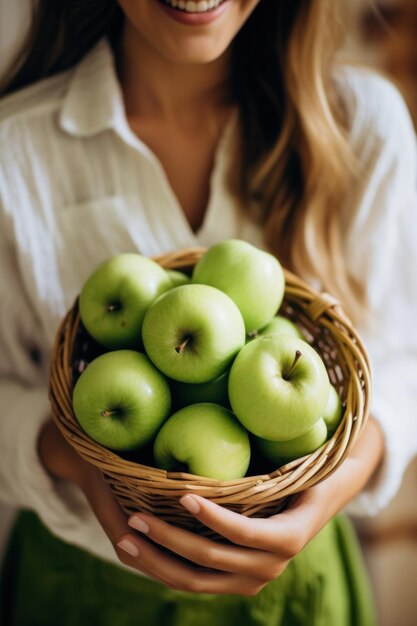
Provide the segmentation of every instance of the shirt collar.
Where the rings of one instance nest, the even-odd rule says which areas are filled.
[[[123,130],[126,124],[126,119],[123,99],[115,68],[113,55],[109,43],[103,39],[85,56],[72,72],[68,88],[59,115],[59,125],[66,132],[72,135],[82,137],[89,137],[108,129]]]
[[[106,130],[113,130],[128,144],[134,147],[141,152],[153,158],[151,151],[131,130],[126,116],[122,91],[117,77],[113,53],[109,43],[106,39],[102,39],[79,63],[72,71],[70,75],[68,88],[59,113],[59,122],[60,128],[70,135],[83,138],[92,137]],[[221,166],[225,165],[223,160],[229,158],[231,151],[231,146],[237,125],[238,113],[236,108],[231,115],[223,133],[216,152],[216,161],[221,161]]]

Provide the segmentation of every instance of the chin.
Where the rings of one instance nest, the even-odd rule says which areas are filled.
[[[120,5],[126,16],[129,30],[134,30],[139,37],[164,58],[176,63],[197,64],[206,64],[214,61],[223,55],[229,48],[234,38],[260,0],[197,0],[191,3],[194,7],[200,5],[206,6],[211,2],[219,2],[212,10],[188,12],[179,8],[179,0],[118,0]]]
[[[216,46],[212,44],[202,45],[200,43],[186,42],[183,41],[178,43],[174,50],[167,49],[159,51],[170,61],[178,64],[191,65],[204,65],[209,64],[219,59],[224,55],[228,48],[228,45],[220,45]]]

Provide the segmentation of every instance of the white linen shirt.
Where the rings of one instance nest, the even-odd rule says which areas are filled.
[[[148,256],[197,245],[207,246],[226,238],[242,238],[262,247],[262,232],[242,211],[239,202],[228,189],[227,176],[236,130],[235,121],[229,122],[217,149],[210,185],[210,197],[203,224],[195,234],[190,227],[156,156],[129,128],[109,46],[103,40],[75,68],[10,95],[0,103],[0,401],[0,500],[35,510],[53,534],[100,557],[120,563],[80,490],[67,482],[52,480],[40,463],[36,450],[39,430],[50,414],[47,391],[51,349],[58,323],[73,302],[88,274],[103,260],[119,252],[136,251]],[[404,469],[417,449],[417,330],[417,239],[416,146],[411,121],[401,97],[391,83],[364,70],[345,68],[340,75],[351,119],[350,142],[359,161],[362,176],[347,198],[344,221],[346,263],[365,286],[377,316],[372,331],[362,330],[375,369],[372,413],[380,422],[386,437],[386,458],[372,483],[348,508],[357,514],[373,514],[386,504],[398,489]]]

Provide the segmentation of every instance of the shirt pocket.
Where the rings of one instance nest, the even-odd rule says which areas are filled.
[[[137,241],[134,235],[135,229],[132,222],[130,201],[117,195],[86,202],[64,206],[58,213],[56,251],[60,277],[67,308],[71,305],[74,299],[81,289],[86,279],[98,264],[115,255],[127,252],[140,252]]]

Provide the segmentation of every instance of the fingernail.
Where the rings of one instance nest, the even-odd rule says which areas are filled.
[[[197,514],[200,510],[200,506],[196,499],[189,495],[188,495],[181,497],[180,502],[187,510],[193,514]]]
[[[139,550],[135,543],[134,543],[128,539],[124,539],[117,544],[119,548],[120,548],[131,555],[135,557],[139,557]]]
[[[141,533],[148,534],[150,529],[148,525],[145,521],[138,517],[133,517],[128,520],[128,524],[135,529],[141,532]]]

